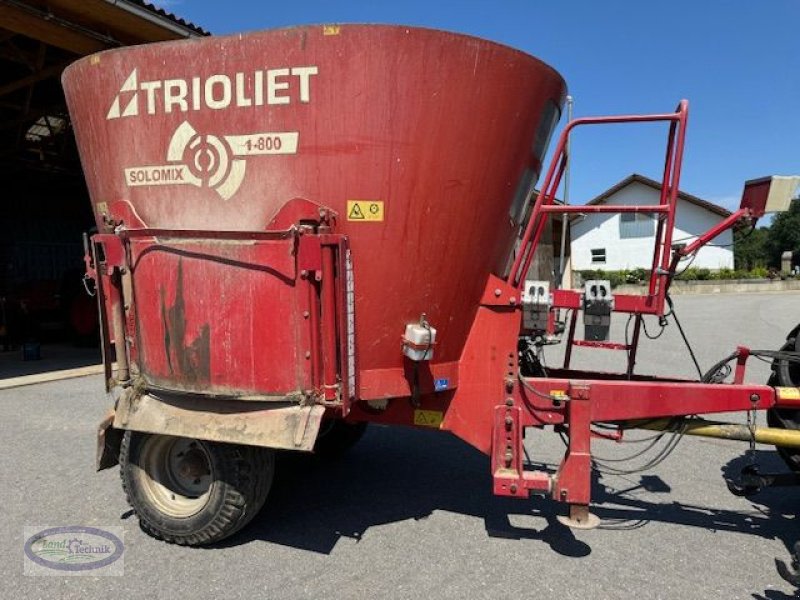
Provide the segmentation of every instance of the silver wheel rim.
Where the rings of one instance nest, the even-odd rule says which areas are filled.
[[[151,435],[146,438],[141,449],[139,464],[135,472],[141,488],[150,501],[159,511],[172,517],[187,518],[200,512],[208,502],[213,480],[210,456],[204,444],[192,439],[158,435]]]

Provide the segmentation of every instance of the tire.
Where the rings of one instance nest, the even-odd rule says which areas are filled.
[[[773,364],[773,372],[767,384],[773,386],[800,387],[800,364],[775,360]],[[800,430],[800,410],[794,409],[780,409],[774,408],[767,411],[767,423],[771,427],[796,430]],[[776,447],[777,451],[789,468],[796,472],[800,472],[800,449],[795,449]],[[796,337],[789,337],[786,343],[781,347],[781,351],[800,351],[800,337],[795,329],[792,333]]]
[[[341,457],[357,443],[363,436],[367,428],[367,422],[350,423],[339,419],[330,419],[322,422],[319,435],[314,448],[314,453],[322,459],[336,459]]]
[[[197,546],[215,543],[235,533],[251,521],[262,507],[270,490],[274,474],[274,451],[265,448],[212,442],[130,431],[126,431],[122,440],[119,459],[122,484],[128,502],[138,517],[142,530],[155,538],[180,545]]]

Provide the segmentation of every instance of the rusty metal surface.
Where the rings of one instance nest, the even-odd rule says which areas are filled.
[[[124,432],[113,427],[115,415],[113,410],[110,410],[98,425],[97,438],[96,468],[98,471],[112,467],[118,464],[119,451],[122,437]]]
[[[209,230],[264,230],[293,199],[304,198],[338,212],[335,231],[349,237],[355,281],[355,341],[358,372],[404,367],[396,339],[423,311],[440,332],[434,365],[459,360],[489,272],[501,275],[517,229],[509,214],[513,202],[540,167],[541,153],[566,89],[562,78],[547,65],[514,49],[463,35],[409,27],[344,25],[332,27],[313,26],[121,49],[80,60],[65,72],[64,85],[99,229],[108,232],[109,205],[126,199],[146,227]],[[179,252],[146,254],[146,238],[135,248],[134,299],[143,372],[163,384],[172,379],[190,390],[208,386],[262,393],[282,392],[297,375],[287,363],[304,370],[304,351],[297,338],[295,282],[277,285],[278,278],[257,270],[226,266],[198,254],[247,263],[257,250],[245,243],[207,243],[202,249],[184,245]],[[377,208],[369,219],[347,214],[348,200]],[[269,255],[257,263],[273,267],[277,258]]]
[[[130,388],[119,400],[114,418],[114,428],[215,441],[292,450],[309,451],[313,449],[325,409],[321,406],[276,406],[272,404],[214,399],[210,398],[158,397],[147,394],[138,394]]]

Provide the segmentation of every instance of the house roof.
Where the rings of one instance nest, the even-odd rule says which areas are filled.
[[[631,184],[637,182],[650,187],[661,192],[661,183],[640,174],[634,173],[629,176],[591,200],[587,202],[587,205],[595,205],[603,203],[617,192]],[[678,198],[707,210],[722,217],[730,216],[731,212],[724,208],[695,196],[679,190],[678,193]]]
[[[207,30],[189,21],[184,19],[165,9],[144,0],[129,0],[131,3],[139,6],[150,12],[154,13],[174,23],[183,27],[200,36],[206,36],[211,34]]]

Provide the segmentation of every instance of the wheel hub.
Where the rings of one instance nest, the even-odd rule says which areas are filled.
[[[209,474],[207,462],[203,453],[195,449],[186,452],[184,456],[179,458],[177,465],[176,472],[180,478],[194,481],[195,480]]]
[[[210,458],[202,443],[195,440],[165,436],[151,436],[145,441],[142,451],[138,474],[144,491],[152,502],[163,512],[173,517],[189,517],[199,512],[208,501],[213,480]]]

